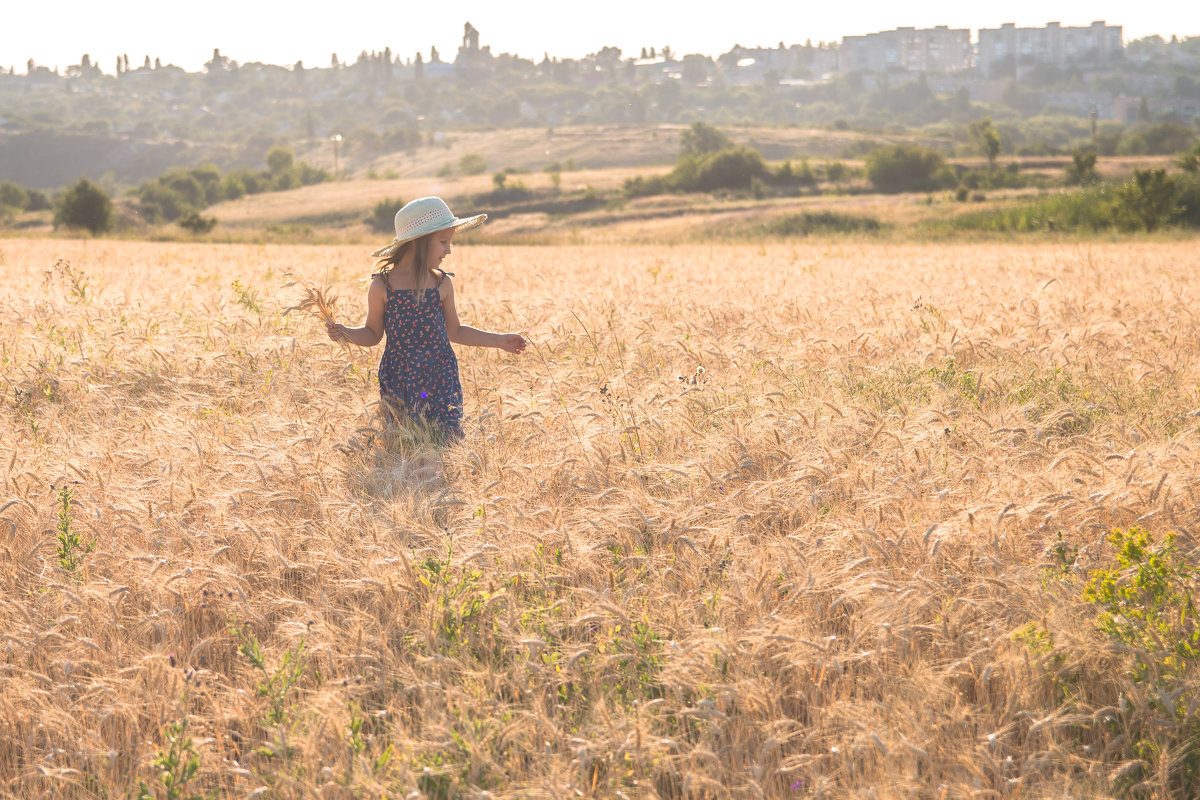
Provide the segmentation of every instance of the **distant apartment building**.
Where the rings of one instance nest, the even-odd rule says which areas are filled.
[[[998,29],[979,29],[976,65],[985,77],[1015,76],[1019,70],[1041,64],[1062,67],[1080,64],[1106,64],[1123,56],[1122,26],[1106,26],[1105,21],[1097,21],[1086,27],[1062,27],[1059,22],[1049,22],[1044,28],[1018,28],[1012,23],[1006,23]]]
[[[839,72],[886,72],[905,71],[915,73],[923,72],[933,74],[949,73],[969,69],[973,61],[973,51],[969,29],[951,29],[944,25],[930,29],[900,28],[895,30],[843,38],[839,51]]]

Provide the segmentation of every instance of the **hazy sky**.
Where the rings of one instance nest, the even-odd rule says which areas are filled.
[[[577,58],[611,44],[634,56],[643,48],[669,46],[678,54],[701,53],[716,56],[736,45],[757,46],[827,41],[905,26],[924,27],[943,25],[975,31],[1011,21],[1022,27],[1040,27],[1050,20],[1082,27],[1096,20],[1123,26],[1126,41],[1150,35],[1200,36],[1200,1],[1179,0],[1132,3],[1127,0],[1011,0],[999,3],[968,3],[961,0],[834,2],[735,0],[727,5],[737,12],[701,13],[699,9],[722,8],[713,0],[668,3],[661,0],[603,0],[589,3],[566,0],[462,0],[458,3],[404,0],[337,0],[328,3],[215,0],[188,4],[150,0],[58,0],[51,2],[16,0],[6,4],[0,33],[0,67],[23,73],[30,57],[39,65],[65,69],[86,53],[106,72],[113,72],[117,53],[128,54],[131,64],[140,65],[146,55],[197,72],[216,47],[234,61],[328,66],[332,52],[351,63],[362,52],[389,48],[406,59],[435,45],[446,60],[452,60],[461,40],[464,22],[472,22],[494,54],[506,52],[540,60],[544,52],[558,58]]]

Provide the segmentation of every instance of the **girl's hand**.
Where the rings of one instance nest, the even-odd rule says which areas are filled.
[[[526,347],[525,339],[518,333],[499,334],[499,348],[511,353],[520,353],[524,351]]]
[[[344,341],[347,339],[345,327],[338,323],[326,323],[326,327],[327,333],[330,339],[335,342]]]

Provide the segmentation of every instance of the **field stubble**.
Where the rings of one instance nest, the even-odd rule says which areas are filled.
[[[369,264],[360,248],[157,244],[7,240],[0,244],[2,411],[0,415],[0,792],[15,797],[107,797],[208,791],[276,797],[453,796],[840,797],[1074,796],[1106,793],[1131,762],[1127,744],[1137,720],[1127,656],[1096,631],[1093,612],[1053,576],[1106,563],[1106,531],[1135,524],[1193,548],[1196,523],[1200,259],[1193,244],[927,246],[834,244],[647,247],[460,247],[453,258],[463,319],[486,328],[527,330],[532,345],[524,356],[461,350],[468,435],[440,453],[413,431],[384,430],[375,412],[377,351],[340,349],[312,318],[281,314],[298,299],[283,272],[334,287],[346,322],[359,322]],[[1144,764],[1145,792],[1169,792],[1167,774]]]

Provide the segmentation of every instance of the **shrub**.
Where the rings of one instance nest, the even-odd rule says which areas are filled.
[[[1167,223],[1175,204],[1178,188],[1174,180],[1162,169],[1135,170],[1131,178],[1119,186],[1114,195],[1115,204],[1114,223],[1123,230],[1144,230],[1151,232]]]
[[[1200,139],[1197,139],[1189,151],[1180,155],[1177,164],[1181,170],[1194,174],[1200,174]]]
[[[828,181],[838,183],[846,180],[849,176],[849,170],[845,162],[835,161],[825,164],[825,176]]]
[[[883,226],[877,219],[868,217],[859,217],[827,211],[793,214],[771,221],[763,226],[764,232],[770,235],[783,236],[805,236],[817,233],[875,233],[881,231]]]
[[[622,186],[623,193],[628,197],[639,197],[659,195],[667,193],[670,189],[668,185],[667,176],[658,175],[646,177],[639,176],[632,178],[626,179]]]
[[[405,204],[400,200],[395,200],[388,198],[376,203],[365,221],[372,231],[383,234],[395,234],[395,213]]]
[[[680,188],[691,191],[711,191],[719,189],[748,189],[753,179],[767,177],[769,172],[761,156],[756,150],[742,146],[681,160],[675,170]]]
[[[86,229],[94,235],[108,230],[111,224],[112,210],[112,201],[104,191],[94,184],[84,178],[64,192],[58,203],[55,215],[55,223],[69,227]]]
[[[44,192],[34,189],[28,189],[28,200],[26,207],[26,211],[37,211],[48,210],[54,207],[49,198]]]
[[[866,160],[866,175],[877,190],[883,192],[930,191],[937,188],[942,180],[942,173],[945,163],[941,154],[915,144],[898,144],[876,149],[869,153]]]
[[[481,174],[487,171],[487,165],[486,161],[481,155],[474,153],[470,153],[463,156],[459,159],[459,171],[465,176]]]
[[[1099,182],[1099,175],[1096,169],[1097,154],[1093,151],[1084,152],[1076,148],[1072,154],[1073,163],[1066,168],[1066,182],[1070,185],[1084,185]]]
[[[178,223],[184,229],[196,234],[204,234],[209,232],[217,225],[217,219],[213,217],[205,217],[196,212],[192,212],[179,220]]]
[[[234,200],[239,199],[248,193],[245,183],[239,175],[234,173],[229,173],[222,179],[220,192],[223,199],[230,200]]]
[[[690,156],[702,156],[706,154],[730,150],[734,148],[733,142],[717,129],[703,122],[697,121],[687,130],[682,133],[680,139],[681,148],[680,153],[680,159]]]
[[[798,168],[793,168],[791,161],[785,161],[775,172],[771,177],[774,183],[785,188],[812,187],[817,185],[818,179],[806,159],[802,159]]]
[[[266,156],[266,162],[271,173],[275,175],[279,175],[286,172],[292,168],[294,164],[294,155],[289,148],[282,146],[275,146],[269,150]]]
[[[1183,226],[1200,227],[1200,180],[1186,176],[1175,178],[1159,170],[1136,170],[1130,179],[1117,185],[1095,185],[1079,190],[1057,192],[1018,206],[959,216],[951,222],[954,227],[966,229],[1023,232],[1077,230],[1097,231],[1112,228],[1128,231],[1153,231],[1166,226]]]
[[[1081,596],[1099,609],[1098,627],[1105,636],[1122,647],[1131,657],[1132,707],[1144,712],[1125,711],[1127,754],[1141,762],[1138,772],[1142,774],[1153,765],[1163,765],[1158,779],[1171,788],[1171,797],[1196,797],[1200,791],[1200,731],[1187,698],[1193,692],[1200,662],[1200,614],[1196,613],[1200,591],[1200,569],[1175,547],[1176,536],[1169,532],[1159,544],[1150,533],[1135,526],[1126,531],[1113,530],[1108,538],[1116,550],[1113,568],[1093,570]],[[1129,774],[1126,779],[1134,782],[1140,774]]]
[[[29,194],[25,189],[16,184],[9,181],[0,183],[0,207],[7,207],[21,211],[27,208],[29,201]]]

